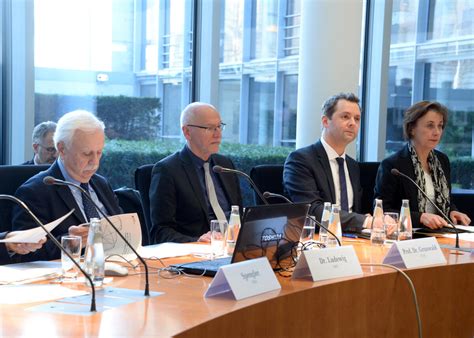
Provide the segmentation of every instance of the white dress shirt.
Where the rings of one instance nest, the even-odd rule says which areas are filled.
[[[353,206],[353,199],[354,197],[352,185],[347,167],[346,156],[345,152],[340,156],[324,139],[324,137],[321,137],[321,142],[325,150],[328,157],[332,174],[333,181],[336,195],[336,203],[341,207],[341,198],[339,176],[339,165],[336,160],[337,157],[341,157],[344,158],[344,169],[346,180],[347,191],[348,197],[348,202],[349,212],[352,212]]]

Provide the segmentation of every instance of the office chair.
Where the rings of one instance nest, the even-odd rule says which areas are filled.
[[[14,195],[17,189],[30,178],[40,172],[48,169],[50,165],[0,165],[0,194]],[[14,203],[6,200],[0,200],[0,232],[11,231],[11,214]]]
[[[378,169],[380,162],[359,162],[360,176],[360,183],[363,190],[362,196],[361,207],[361,213],[364,214],[368,213],[372,214],[373,210],[374,191],[376,178]]]
[[[135,181],[135,188],[139,191],[141,199],[146,226],[148,230],[149,236],[150,234],[149,232],[151,228],[150,202],[149,197],[149,192],[151,181],[151,175],[154,164],[147,164],[141,166],[136,169],[134,177]],[[150,244],[154,244],[154,239],[150,236],[149,239]]]
[[[283,165],[270,165],[266,164],[264,165],[258,165],[252,168],[250,172],[250,176],[262,193],[262,194],[266,191],[273,193],[284,195],[286,197],[284,190],[283,183]],[[285,203],[285,201],[279,198],[267,198],[268,202],[272,204]],[[254,198],[255,204],[260,205],[264,203],[254,191]]]

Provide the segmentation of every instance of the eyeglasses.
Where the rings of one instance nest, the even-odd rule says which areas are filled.
[[[56,151],[57,151],[55,147],[47,147],[41,144],[37,144],[46,150],[47,152],[52,153],[56,153]]]
[[[196,125],[189,124],[186,126],[190,127],[194,127],[199,128],[205,130],[205,132],[210,133],[221,132],[225,130],[226,123],[221,123],[217,126],[213,126],[211,127]]]

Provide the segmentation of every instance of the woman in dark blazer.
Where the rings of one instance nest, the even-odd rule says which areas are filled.
[[[401,150],[382,161],[377,174],[375,190],[375,197],[383,200],[384,211],[400,211],[402,199],[409,199],[413,228],[419,227],[440,228],[447,225],[446,221],[417,188],[414,184],[405,178],[393,175],[390,171],[394,168],[413,179],[436,204],[451,220],[455,224],[469,225],[471,221],[467,215],[458,211],[451,200],[450,164],[447,156],[434,148],[440,143],[444,129],[447,124],[448,114],[447,108],[437,102],[421,101],[409,107],[405,113],[403,127],[404,135],[408,142]]]

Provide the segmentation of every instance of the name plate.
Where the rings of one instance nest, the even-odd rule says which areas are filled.
[[[296,266],[292,276],[293,279],[304,278],[311,276],[313,281],[317,281],[350,276],[361,275],[363,274],[360,263],[353,247],[354,246],[342,246],[340,247],[328,248],[316,250],[303,251]]]
[[[446,260],[435,237],[428,237],[426,238],[418,239],[395,242],[394,243],[385,257],[383,263],[405,268],[413,268],[438,264],[446,264]]]
[[[271,291],[281,289],[281,287],[266,257],[264,257],[231,264],[220,267],[204,296],[205,297],[210,297],[231,291],[236,300],[250,297]]]

